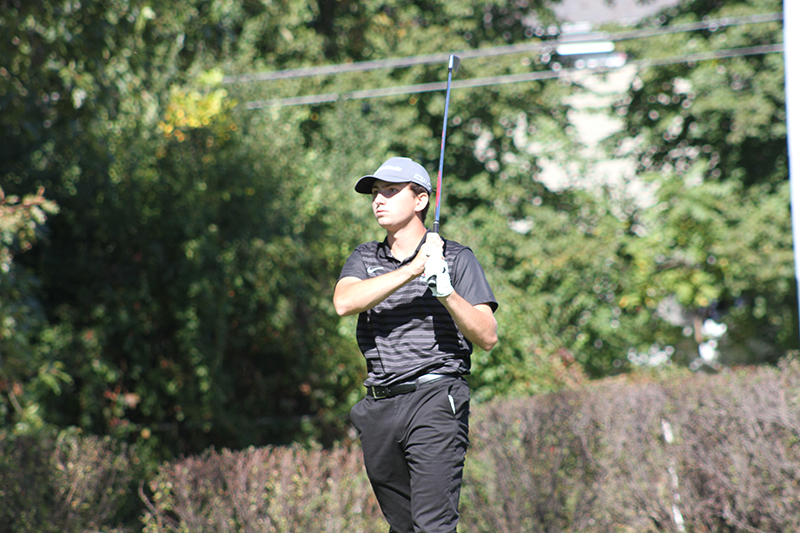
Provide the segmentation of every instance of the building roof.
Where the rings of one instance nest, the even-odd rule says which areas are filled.
[[[633,23],[645,17],[655,14],[668,7],[678,4],[680,0],[613,0],[610,5],[606,0],[562,0],[557,4],[553,4],[552,7],[558,17],[569,22],[581,22],[606,23],[615,21]]]

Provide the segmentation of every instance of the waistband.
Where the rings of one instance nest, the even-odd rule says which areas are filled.
[[[430,373],[419,376],[416,380],[388,386],[367,386],[367,395],[377,399],[381,399],[388,398],[415,391],[419,389],[422,385],[436,381],[449,376],[445,374],[434,374]]]

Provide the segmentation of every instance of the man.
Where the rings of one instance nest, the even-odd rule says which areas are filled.
[[[379,225],[388,232],[385,241],[360,244],[345,263],[334,291],[334,307],[340,316],[358,314],[357,341],[367,363],[367,396],[354,406],[350,416],[360,435],[367,473],[391,533],[451,533],[456,531],[461,480],[468,439],[469,389],[463,376],[469,373],[472,343],[490,351],[497,342],[497,324],[493,314],[498,304],[471,249],[427,231],[424,225],[432,190],[429,175],[422,166],[408,158],[392,157],[373,174],[362,177],[354,187],[357,192],[372,195],[372,208]]]

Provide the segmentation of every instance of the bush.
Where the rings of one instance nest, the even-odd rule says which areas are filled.
[[[800,363],[791,359],[781,366],[745,369],[718,375],[628,376],[597,382],[579,389],[534,397],[498,400],[475,407],[463,489],[461,531],[467,533],[573,532],[634,533],[682,531],[728,533],[744,531],[770,533],[800,530]],[[296,445],[204,453],[163,464],[139,493],[147,510],[141,518],[145,533],[264,532],[384,533],[387,529],[366,476],[358,445],[307,449]],[[121,516],[130,516],[128,487],[136,475],[132,452],[113,441],[66,432],[12,437],[0,435],[0,531],[12,533],[123,531]]]
[[[0,434],[0,531],[8,533],[73,533],[92,531],[127,531],[120,524],[130,510],[126,505],[132,501],[131,482],[134,476],[132,460],[133,456],[125,445],[119,445],[109,438],[82,436],[70,429],[57,434],[53,431],[43,430],[39,433],[19,436]]]
[[[602,476],[599,459],[596,455],[601,429],[595,420],[582,414],[587,394],[575,392],[566,392],[547,396],[493,402],[477,408],[473,418],[471,441],[473,445],[468,454],[462,498],[462,522],[465,530],[504,533],[528,531],[566,531],[574,524],[578,530],[587,521],[597,497],[594,481]]]
[[[800,531],[800,364],[793,360],[777,368],[745,369],[722,376],[681,375],[658,381],[642,378],[611,379],[581,390],[533,398],[496,401],[476,409],[470,454],[466,468],[462,508],[464,532],[663,532],[667,531],[728,532],[748,531],[769,532]]]
[[[372,532],[385,531],[386,527],[365,474],[360,449],[341,447],[325,450],[315,447],[308,450],[295,445],[290,447],[251,448],[236,452],[224,450],[220,453],[210,450],[198,457],[190,457],[163,465],[156,478],[149,483],[150,494],[141,493],[150,511],[145,515],[145,532],[150,533],[183,532],[225,532],[260,531],[274,533],[292,533],[300,531],[351,532]]]

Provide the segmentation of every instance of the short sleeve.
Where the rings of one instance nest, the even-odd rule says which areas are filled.
[[[471,249],[465,248],[458,253],[455,258],[453,272],[451,273],[453,285],[456,292],[468,302],[473,305],[486,304],[490,306],[492,311],[496,311],[498,304],[491,288],[487,280],[483,269]]]
[[[363,280],[369,277],[367,273],[366,266],[360,251],[356,249],[349,257],[343,267],[338,279],[340,280],[346,277],[354,277]]]

